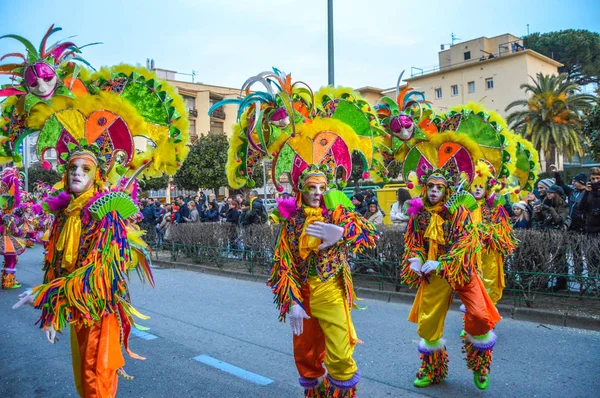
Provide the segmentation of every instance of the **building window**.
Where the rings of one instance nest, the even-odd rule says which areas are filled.
[[[189,123],[189,134],[191,138],[197,138],[196,127],[196,121],[194,120],[190,120]]]
[[[464,53],[464,58],[465,62],[466,60],[470,60],[471,58],[471,52],[469,51],[465,52]]]
[[[451,88],[451,94],[454,98],[454,96],[458,96],[458,86],[456,85],[452,85]]]
[[[194,109],[195,109],[195,98],[190,96],[182,95],[184,96],[182,96],[185,103],[186,108],[188,111]]]
[[[468,83],[468,93],[474,93],[475,91],[475,82],[473,81],[469,82]]]
[[[437,99],[441,99],[442,97],[442,88],[436,88],[435,91],[435,98]]]
[[[210,132],[213,133],[223,133],[224,131],[224,124],[223,122],[211,121]]]
[[[488,90],[490,90],[494,88],[494,85],[493,78],[487,78],[486,80],[485,78],[486,88]]]

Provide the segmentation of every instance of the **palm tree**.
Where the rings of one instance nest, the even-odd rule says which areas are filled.
[[[570,160],[576,154],[582,157],[587,139],[582,133],[581,118],[584,111],[593,107],[597,100],[594,96],[580,93],[580,88],[577,83],[567,80],[567,74],[553,75],[545,75],[539,72],[535,78],[531,77],[533,84],[522,84],[520,88],[531,94],[529,98],[515,101],[510,103],[504,110],[508,111],[513,108],[518,108],[507,116],[507,121],[510,127],[523,136],[531,141],[537,150],[544,153],[546,161],[546,170],[549,170],[549,165],[554,162],[554,155],[557,149]]]

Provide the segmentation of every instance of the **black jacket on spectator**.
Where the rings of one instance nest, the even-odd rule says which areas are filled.
[[[586,219],[585,232],[591,234],[600,234],[600,191],[588,191],[586,190],[583,195],[583,196],[578,205],[578,210],[582,211],[585,215]]]
[[[226,218],[226,221],[232,223],[237,224],[239,219],[239,213],[237,209],[232,208],[228,210]]]
[[[219,215],[217,210],[212,210],[211,212],[210,208],[208,209],[206,209],[203,215],[203,221],[210,222],[215,222],[219,221]]]
[[[368,209],[368,205],[364,199],[361,203],[355,206],[355,210],[363,216],[367,213]]]
[[[220,208],[219,213],[220,217],[222,218],[226,218],[229,210],[229,205],[226,201]]]
[[[542,208],[540,212],[534,212],[535,222],[535,228],[540,229],[561,229],[566,226],[565,223],[567,219],[569,211],[568,205],[564,201],[561,205],[553,206],[550,200],[546,199],[542,204]]]
[[[146,205],[142,211],[143,217],[143,222],[146,223],[154,223],[155,219],[155,214],[153,204],[152,206]]]
[[[556,185],[560,186],[564,191],[568,198],[569,214],[570,222],[569,231],[580,232],[584,232],[586,227],[586,222],[585,218],[586,214],[584,211],[580,210],[578,205],[584,195],[585,190],[579,191],[564,183],[561,173],[555,172]]]
[[[179,223],[184,223],[186,222],[184,218],[189,218],[190,214],[188,206],[184,204],[185,205],[180,206],[178,211],[176,215],[176,219],[175,221]]]
[[[247,225],[252,224],[261,224],[266,222],[268,216],[266,210],[262,201],[259,197],[254,198],[256,199],[251,200],[249,213],[247,217]]]

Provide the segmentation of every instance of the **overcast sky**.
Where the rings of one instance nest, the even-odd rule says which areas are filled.
[[[99,41],[104,44],[84,49],[84,57],[95,67],[120,63],[145,64],[147,58],[154,58],[156,66],[189,74],[196,70],[197,80],[207,84],[239,87],[247,77],[276,66],[315,88],[327,83],[327,0],[238,0],[143,0],[78,0],[0,0],[0,35],[11,33],[25,36],[37,47],[42,36],[53,22],[64,29],[52,37],[54,41],[76,35],[72,40],[79,45]],[[334,0],[335,60],[336,84],[354,87],[369,86],[387,88],[395,85],[398,74],[405,68],[409,77],[411,66],[430,69],[437,65],[437,55],[441,44],[450,43],[451,32],[463,40],[509,33],[519,36],[527,35],[527,23],[531,32],[544,32],[574,28],[600,32],[600,0],[542,1],[534,0],[472,1]],[[0,42],[0,54],[23,50],[19,42],[3,38]]]

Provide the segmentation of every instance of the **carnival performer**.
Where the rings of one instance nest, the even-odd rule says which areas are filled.
[[[4,266],[2,272],[2,289],[17,289],[22,286],[15,277],[18,256],[22,254],[26,248],[26,242],[22,239],[24,236],[22,217],[19,217],[18,212],[20,209],[22,194],[24,186],[21,180],[19,171],[15,168],[5,168],[0,175],[0,195],[1,227],[2,240],[0,243],[0,253],[4,259]]]
[[[26,88],[25,109],[19,99],[9,97],[2,111],[24,120],[25,129],[18,129],[16,125],[9,124],[8,148],[16,148],[15,143],[34,131],[40,131],[37,141],[37,153],[45,168],[51,167],[43,157],[49,149],[56,149],[59,171],[63,172],[62,186],[48,196],[42,207],[55,215],[46,249],[43,284],[21,295],[13,309],[28,303],[41,310],[40,326],[51,343],[57,342],[56,333],[70,326],[74,378],[77,391],[82,397],[113,397],[117,395],[118,374],[130,379],[122,368],[125,364],[121,346],[132,358],[145,359],[131,352],[128,341],[132,327],[137,327],[132,316],[148,319],[133,307],[129,291],[129,272],[135,270],[143,281],[153,282],[150,266],[150,251],[135,223],[139,215],[136,178],[143,175],[149,178],[175,173],[188,153],[189,127],[183,102],[174,89],[147,70],[126,65],[121,65],[96,72],[86,71],[86,82],[78,80],[83,89],[81,97],[70,91],[72,85],[56,78],[68,76],[74,69],[69,57],[80,50],[72,43],[61,43],[46,47],[47,37],[59,29],[52,26],[43,40],[38,54],[26,39],[13,35],[8,35],[27,45],[29,57],[21,56],[25,63],[16,65],[13,75],[24,79],[22,86],[34,82],[38,72],[53,77],[51,90],[45,90],[45,95]],[[135,136],[143,136],[145,140],[135,141]],[[17,161],[16,153],[9,154]],[[134,90],[135,96],[126,95]]]
[[[515,250],[516,239],[514,238],[512,225],[508,214],[503,206],[497,202],[494,187],[498,184],[487,163],[479,161],[475,170],[475,176],[471,185],[471,192],[479,207],[472,212],[472,220],[478,231],[482,247],[480,265],[484,285],[494,305],[500,300],[505,287],[504,268],[504,259]]]
[[[350,89],[325,88],[314,94],[311,90],[291,83],[291,77],[276,69],[249,79],[242,89],[248,89],[254,81],[263,84],[268,91],[248,93],[246,98],[240,101],[240,118],[231,141],[228,164],[229,184],[235,188],[253,184],[252,176],[253,166],[264,156],[273,156],[273,182],[280,193],[284,190],[279,177],[287,173],[294,193],[290,198],[278,200],[278,220],[280,227],[274,253],[274,261],[268,283],[274,294],[281,321],[289,320],[293,335],[294,357],[306,397],[354,397],[361,374],[352,354],[358,341],[351,315],[355,297],[348,257],[350,250],[357,251],[375,246],[377,235],[375,227],[354,211],[354,206],[342,192],[336,189],[336,175],[341,175],[338,185],[344,185],[352,168],[351,153],[355,150],[365,155],[368,164],[372,161],[373,139],[369,115],[362,109],[369,109],[369,104]],[[214,108],[229,102],[225,100]]]
[[[418,333],[421,338],[418,348],[422,362],[414,381],[415,387],[425,387],[442,381],[448,375],[448,358],[443,337],[445,318],[451,304],[453,293],[457,292],[466,307],[464,346],[468,368],[474,372],[474,384],[482,390],[489,386],[489,374],[496,337],[492,329],[501,318],[486,291],[483,283],[477,272],[477,254],[480,249],[479,239],[468,210],[461,204],[462,200],[452,196],[455,186],[449,172],[441,169],[433,169],[423,175],[419,181],[422,195],[410,201],[408,211],[411,215],[405,236],[405,249],[402,268],[402,282],[418,289],[408,320],[418,324]],[[464,201],[468,202],[470,198],[463,195]]]

